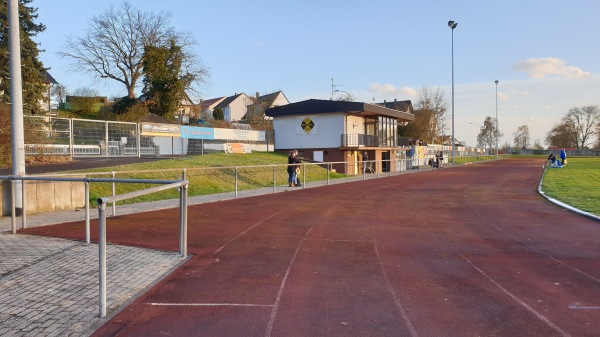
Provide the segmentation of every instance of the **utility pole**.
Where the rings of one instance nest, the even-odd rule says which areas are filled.
[[[19,0],[8,0],[9,51],[9,72],[10,76],[11,116],[12,148],[12,175],[18,176],[25,175],[24,127],[23,118],[22,74],[21,71],[21,58],[20,47]],[[15,192],[16,209],[18,214],[22,211],[22,181],[16,181]]]

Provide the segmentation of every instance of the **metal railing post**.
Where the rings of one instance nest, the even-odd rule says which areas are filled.
[[[238,168],[239,167],[235,166],[235,199],[239,198],[238,197]]]
[[[113,178],[112,187],[112,196],[115,196],[116,194],[116,184],[114,181],[116,172],[113,171],[112,174],[112,180]],[[114,217],[116,214],[116,202],[113,201],[112,206],[112,216]]]
[[[276,165],[273,165],[273,193],[277,192],[276,191]]]
[[[27,223],[26,216],[27,218],[26,205],[26,184],[24,180],[21,180],[22,192],[21,194],[22,198],[22,229],[24,229],[27,227]]]
[[[185,258],[187,255],[187,223],[188,215],[187,210],[188,184],[183,184],[180,189],[180,244],[179,242],[180,247],[179,251],[181,258]]]
[[[106,316],[106,205],[103,199],[98,199],[99,205],[98,204],[99,218],[99,234],[98,238],[99,250],[99,317],[101,318]]]
[[[11,218],[12,234],[16,234],[16,207],[15,188],[14,177],[11,177],[10,183],[11,187]]]
[[[329,185],[330,184],[329,179],[329,175],[331,163],[327,163],[326,168],[327,181],[327,185]]]
[[[306,188],[307,181],[306,180],[306,165],[307,164],[303,163],[302,174],[303,174],[302,183],[302,187],[303,189]]]
[[[85,181],[84,183],[85,189],[85,226],[86,244],[90,244],[90,216],[89,189],[89,181]]]

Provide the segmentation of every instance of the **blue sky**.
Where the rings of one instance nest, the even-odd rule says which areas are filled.
[[[476,136],[485,118],[496,114],[496,85],[493,81],[498,80],[498,116],[500,129],[504,134],[499,143],[512,142],[513,134],[520,125],[528,125],[532,139],[543,143],[546,134],[571,107],[600,104],[600,22],[600,1],[586,0],[559,1],[555,0],[454,1],[330,0],[277,1],[273,0],[195,0],[130,0],[131,4],[140,9],[151,11],[165,10],[171,12],[171,23],[177,30],[190,32],[198,42],[196,52],[209,70],[211,75],[199,98],[208,99],[242,92],[251,95],[282,90],[291,102],[312,98],[327,99],[331,97],[332,77],[338,89],[352,94],[358,101],[415,100],[417,91],[423,87],[444,89],[448,102],[448,120],[445,132],[450,133],[452,67],[451,63],[452,31],[446,24],[450,19],[459,23],[454,32],[455,136],[469,145],[476,145]],[[125,88],[108,80],[99,81],[86,74],[74,73],[68,66],[68,61],[56,55],[65,44],[67,35],[82,36],[92,16],[121,5],[123,1],[53,0],[36,0],[33,5],[39,8],[39,20],[48,28],[36,39],[46,51],[40,57],[56,80],[72,91],[83,87],[96,89],[102,96],[125,96]]]

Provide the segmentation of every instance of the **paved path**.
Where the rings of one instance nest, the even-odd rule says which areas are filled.
[[[86,245],[81,242],[65,239],[41,237],[23,234],[0,234],[0,317],[0,336],[85,336],[90,334],[105,321],[98,319],[98,246],[94,244]],[[168,273],[181,262],[177,253],[115,245],[108,249],[107,262],[109,269],[107,280],[107,309],[114,312],[133,297]]]

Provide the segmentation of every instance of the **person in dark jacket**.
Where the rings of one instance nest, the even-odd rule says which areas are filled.
[[[298,151],[293,149],[288,157],[288,165],[287,170],[289,178],[288,179],[289,187],[292,187],[296,185],[297,181],[297,170],[295,169],[299,168],[299,163],[300,165],[301,161],[298,157]]]
[[[566,158],[567,157],[566,152],[563,148],[560,152],[561,163],[564,167]]]

